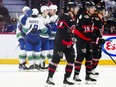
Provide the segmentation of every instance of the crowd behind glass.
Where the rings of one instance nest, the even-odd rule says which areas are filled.
[[[97,7],[98,6],[104,5],[106,10],[108,11],[108,16],[106,17],[106,21],[104,31],[103,33],[106,34],[116,34],[116,1],[114,0],[75,0],[80,2],[83,1],[94,1]],[[13,17],[13,19],[9,14],[9,12],[7,8],[5,6],[4,8],[3,2],[4,1],[0,0],[0,34],[5,33],[14,33],[16,32],[16,28],[18,19]],[[31,0],[31,8],[35,8],[36,7],[39,11],[40,6],[45,5],[55,4],[57,5],[59,9],[58,11],[58,15],[59,15],[64,12],[65,12],[65,8],[66,4],[65,2],[68,0]],[[27,2],[25,3],[28,7],[29,5],[29,0],[21,0]],[[62,2],[64,3],[60,3],[60,1]]]

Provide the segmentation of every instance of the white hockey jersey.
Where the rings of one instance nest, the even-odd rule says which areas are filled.
[[[43,22],[43,26],[44,24],[45,26],[49,24],[50,20],[49,21],[49,16],[45,17],[44,17],[41,15],[39,15],[39,19]],[[49,36],[48,32],[44,33],[42,33],[44,32],[40,33],[40,37],[45,38],[49,38]],[[46,26],[46,28],[47,28],[47,27]]]
[[[38,30],[40,30],[44,31],[45,27],[46,28],[44,24],[43,23],[43,22],[40,18],[36,17],[37,18],[29,17],[28,17],[26,21],[26,23],[23,27],[23,33],[24,31],[27,35],[30,31],[31,32],[32,29],[35,28]],[[46,31],[46,30],[45,29],[45,31]]]

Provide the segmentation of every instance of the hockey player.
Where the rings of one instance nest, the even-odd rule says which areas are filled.
[[[41,41],[42,41],[41,50],[41,54],[40,55],[41,61],[40,65],[42,69],[46,69],[45,64],[45,62],[44,61],[47,56],[48,52],[50,48],[49,47],[49,36],[50,32],[49,27],[49,14],[48,16],[49,12],[49,7],[44,5],[45,6],[41,6],[40,10],[42,14],[39,16],[39,20],[40,18],[43,22],[43,23],[47,28],[47,32],[43,33],[43,32],[40,33]]]
[[[49,27],[51,32],[49,38],[49,43],[50,49],[48,54],[47,57],[49,61],[50,62],[52,58],[53,54],[54,45],[54,41],[57,29],[58,15],[56,15],[57,10],[57,6],[55,5],[50,5],[49,8],[50,20],[50,24],[49,22],[50,27]]]
[[[104,21],[105,23],[103,16],[103,14],[104,16],[103,11],[105,11],[105,8],[104,7],[101,7],[97,8],[97,13],[94,15],[92,21],[93,19],[94,24],[93,29],[94,27],[93,32],[93,34],[94,32],[96,36],[100,38],[102,38],[102,31],[104,27]],[[95,71],[96,68],[99,62],[99,60],[101,57],[101,48],[102,50],[101,44],[98,44],[92,43],[93,48],[92,46],[93,50],[92,54],[93,52],[92,64],[92,71],[93,75],[99,75],[99,73]]]
[[[21,21],[23,25],[23,30],[25,33],[25,49],[27,54],[29,65],[29,69],[31,70],[35,69],[40,70],[40,65],[39,67],[40,59],[41,43],[40,34],[39,36],[40,32],[46,32],[47,30],[45,26],[43,24],[42,19],[41,21],[38,17],[38,10],[34,8],[33,8],[31,12],[31,10],[27,11],[26,15],[23,17]]]
[[[61,17],[59,19],[58,23],[58,27],[55,38],[54,46],[53,57],[49,65],[49,70],[47,79],[46,83],[50,85],[54,85],[56,84],[52,81],[53,77],[54,74],[59,63],[61,58],[63,58],[63,54],[64,52],[67,62],[65,69],[64,79],[63,82],[64,84],[73,85],[74,83],[69,81],[69,79],[71,75],[73,68],[74,61],[75,55],[75,54],[73,46],[74,42],[72,40],[72,35],[69,30],[71,29],[69,28],[75,25],[75,16],[77,13],[79,9],[79,8],[76,2],[68,2],[68,7],[67,5],[68,12],[61,15]]]
[[[93,2],[89,3],[91,2],[87,2],[85,6],[86,12],[84,12],[81,14],[80,15],[77,19],[76,29],[71,29],[71,32],[76,35],[78,36],[78,40],[76,44],[77,56],[75,64],[75,68],[73,80],[77,82],[81,82],[81,78],[80,80],[79,75],[82,63],[85,57],[85,61],[86,73],[85,79],[87,83],[91,83],[96,82],[96,79],[95,79],[91,77],[92,73],[92,58],[91,53],[92,51],[91,46],[91,42],[95,42],[97,45],[99,41],[99,43],[105,43],[105,40],[103,39],[101,39],[94,34],[93,31],[93,26],[92,15],[93,15],[95,10],[95,6]]]
[[[24,32],[22,31],[23,25],[21,23],[22,16],[23,18],[24,16],[29,9],[30,11],[30,8],[26,6],[25,7],[24,6],[22,10],[23,14],[21,15],[19,16],[21,17],[19,17],[16,31],[16,35],[19,42],[20,49],[19,52],[19,69],[27,69],[26,65],[25,67],[26,61],[26,55],[25,48],[25,44],[24,40],[25,36]]]

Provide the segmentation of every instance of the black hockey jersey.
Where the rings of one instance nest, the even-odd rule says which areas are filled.
[[[76,23],[76,29],[74,30],[74,34],[78,36],[80,38],[87,41],[96,41],[97,40],[97,36],[93,33],[93,28],[94,24],[92,18],[92,16],[90,16],[85,12],[84,12],[78,16]]]
[[[92,19],[94,24],[93,29],[93,33],[95,33],[97,37],[100,37],[101,39],[102,36],[100,32],[102,31],[102,28],[104,24],[102,20],[102,18],[101,20],[97,14],[96,14],[94,15],[93,15]]]
[[[75,19],[74,15],[73,17],[68,13],[64,13],[64,15],[63,13],[59,19],[58,24],[58,28],[56,33],[56,37],[58,37],[62,39],[63,44],[67,45],[71,45],[72,43],[72,38],[71,40],[72,36],[72,33],[70,31],[70,27],[73,25],[75,25]]]

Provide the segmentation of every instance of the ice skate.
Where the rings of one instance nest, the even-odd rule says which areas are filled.
[[[46,87],[49,87],[50,85],[53,86],[56,84],[52,81],[52,78],[48,77],[46,83]]]
[[[73,78],[75,84],[76,84],[80,85],[82,80],[79,78],[79,75],[75,75]]]
[[[41,64],[39,64],[40,68],[40,70],[44,72],[47,71],[48,71],[48,67],[49,66],[45,67],[45,62],[43,62],[41,66]]]
[[[40,65],[36,64],[34,65],[34,69],[36,69],[38,71],[40,71]]]
[[[29,71],[34,71],[35,65],[34,64],[32,65],[29,66]]]
[[[41,69],[48,69],[48,65],[46,68],[45,63],[44,61],[42,64],[40,64]]]
[[[93,78],[97,78],[99,75],[100,74],[93,69],[92,72]]]
[[[92,84],[96,84],[96,82],[97,80],[91,77],[91,74],[87,75],[86,74],[85,80],[85,84],[89,84],[87,85]]]
[[[74,85],[74,83],[69,81],[69,79],[65,74],[63,84],[66,85]]]
[[[25,70],[23,71],[27,70],[28,70],[28,69],[25,64],[26,63],[21,63],[23,64],[19,64],[19,71],[22,71]]]

